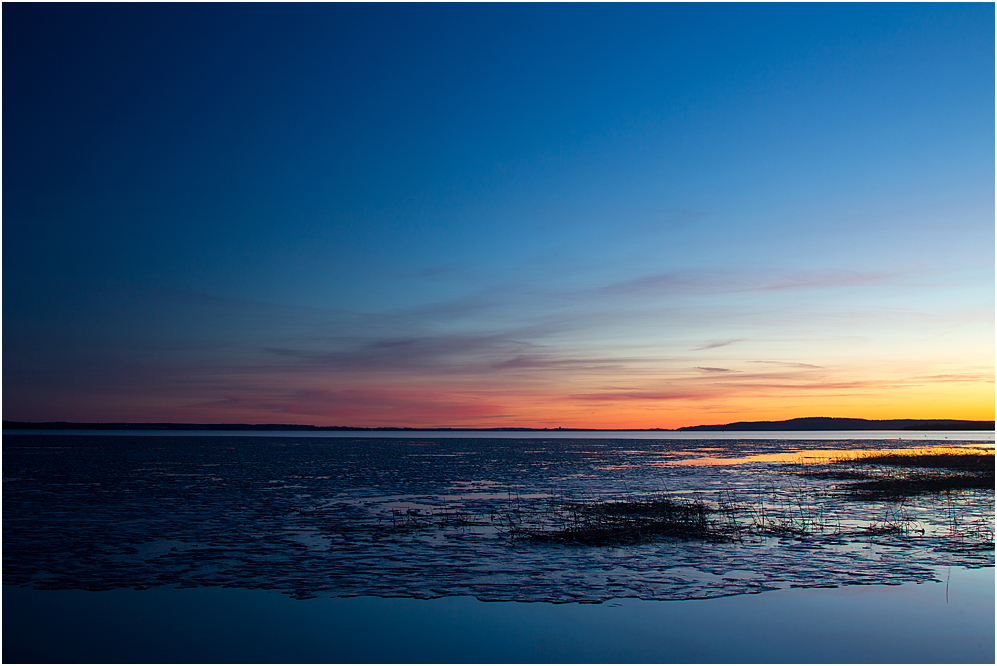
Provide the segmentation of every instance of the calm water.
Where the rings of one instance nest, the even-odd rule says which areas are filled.
[[[994,663],[994,568],[938,570],[942,582],[889,586],[855,586],[832,589],[795,589],[694,601],[651,601],[620,599],[601,604],[485,603],[466,596],[430,600],[368,597],[294,600],[273,591],[213,588],[87,591],[42,591],[4,586],[3,662],[226,662],[557,663],[753,663]]]
[[[237,646],[269,641],[276,661],[993,661],[993,492],[978,490],[889,502],[855,499],[838,481],[806,474],[827,465],[834,452],[957,445],[992,450],[992,433],[960,433],[912,443],[891,438],[768,437],[662,439],[654,437],[456,437],[453,432],[395,436],[305,436],[273,433],[7,434],[3,437],[4,605],[5,658],[69,661],[112,648],[97,661],[245,661]],[[543,544],[516,538],[513,526],[549,523],[551,506],[649,496],[706,503],[740,525],[758,525],[759,518],[792,531],[751,532],[730,543],[671,540],[616,547]],[[761,611],[787,624],[809,616],[813,640],[768,642],[756,624]],[[87,617],[72,659],[56,658],[44,633],[66,629],[59,615]],[[95,641],[116,616],[146,619],[140,640]],[[947,651],[873,651],[875,635],[898,635],[905,650],[926,641]],[[819,636],[870,634],[864,658]],[[191,622],[211,606],[225,619],[217,630],[196,629]],[[334,636],[343,658],[334,658],[320,636]],[[295,646],[281,637],[312,626]],[[947,577],[949,604],[938,598]],[[426,632],[405,639],[412,625]]]

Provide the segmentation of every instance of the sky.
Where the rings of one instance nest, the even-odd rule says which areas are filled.
[[[31,421],[247,423],[382,426],[658,428],[809,416],[994,419],[995,76],[994,4],[89,4],[3,4],[3,419]]]

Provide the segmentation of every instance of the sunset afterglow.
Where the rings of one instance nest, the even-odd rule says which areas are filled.
[[[994,42],[992,5],[159,5],[46,7],[14,4],[3,9],[22,29],[5,33],[4,419],[27,421],[247,423],[379,426],[654,428],[801,417],[994,419]]]

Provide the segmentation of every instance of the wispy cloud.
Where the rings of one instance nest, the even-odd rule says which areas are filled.
[[[80,336],[48,346],[59,354],[32,353],[31,338],[18,343],[7,374],[18,378],[24,398],[10,397],[10,408],[32,416],[22,405],[60,403],[66,419],[122,419],[432,425],[513,421],[525,413],[574,414],[579,418],[626,420],[629,413],[657,414],[671,410],[684,416],[739,401],[797,404],[802,398],[821,403],[932,386],[993,383],[992,370],[965,365],[891,365],[877,376],[874,368],[843,368],[772,358],[774,347],[757,346],[755,333],[722,338],[728,311],[695,310],[692,318],[661,316],[661,308],[626,308],[644,297],[626,300],[602,288],[559,291],[535,285],[508,283],[462,297],[388,312],[368,313],[277,305],[178,293],[131,294],[119,316],[116,337],[98,338]],[[658,281],[662,285],[694,285],[697,275],[676,274]],[[724,355],[707,352],[736,345],[737,366]],[[846,330],[835,329],[830,345],[841,345]],[[57,327],[45,326],[42,335],[62,335]],[[791,358],[798,346],[779,348]],[[816,282],[799,279],[768,286]],[[842,273],[839,283],[859,278]],[[66,395],[58,394],[52,386],[65,387]]]
[[[692,391],[632,391],[630,392],[607,392],[576,394],[570,396],[572,400],[593,401],[661,401],[698,399],[704,397],[699,393]]]
[[[672,294],[682,292],[699,294],[710,293],[733,293],[757,291],[778,291],[794,289],[820,289],[836,287],[860,286],[883,281],[894,276],[884,272],[836,270],[781,272],[747,272],[691,270],[657,274],[621,281],[606,286],[601,289],[611,294],[642,296]]]
[[[981,372],[952,373],[946,374],[924,375],[915,377],[914,380],[929,383],[994,383],[995,379],[993,372]]]
[[[692,349],[692,351],[701,351],[719,348],[735,344],[744,340],[741,338],[730,339],[710,342],[700,347]]]
[[[768,360],[750,360],[751,363],[767,364],[778,365],[788,367],[814,369],[822,369],[822,366],[805,363]]]
[[[340,349],[329,351],[314,348],[268,347],[263,350],[266,355],[293,360],[293,367],[360,372],[399,371],[416,371],[446,373],[458,372],[483,374],[496,371],[529,369],[542,370],[595,370],[606,372],[639,362],[642,359],[602,357],[595,355],[573,355],[568,351],[545,347],[506,333],[484,334],[445,335],[334,342]]]
[[[322,389],[270,390],[261,395],[257,392],[187,405],[185,409],[203,414],[238,413],[268,415],[277,420],[349,425],[381,425],[387,420],[396,424],[427,425],[459,424],[481,419],[500,420],[504,418],[501,407],[486,400],[458,397],[446,391],[416,389],[360,388],[328,390]]]

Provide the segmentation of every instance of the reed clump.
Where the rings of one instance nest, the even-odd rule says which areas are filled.
[[[884,475],[864,481],[859,481],[848,484],[845,489],[848,493],[858,496],[866,496],[887,499],[897,499],[922,494],[934,494],[971,489],[987,489],[994,490],[995,486],[993,472],[988,475],[938,474],[915,472],[897,472]]]
[[[831,465],[850,465],[852,470],[815,472],[809,475],[853,481],[842,486],[846,493],[856,497],[884,499],[899,499],[921,494],[936,494],[969,489],[995,489],[995,484],[993,451],[924,450],[895,452],[874,452],[842,457],[832,460]],[[856,467],[875,467],[871,472]]]
[[[711,518],[717,512],[698,500],[682,502],[663,498],[628,498],[616,501],[562,502],[547,507],[542,521],[529,524],[512,521],[510,532],[513,537],[536,542],[548,542],[583,545],[629,545],[648,542],[664,538],[711,540],[731,540],[733,536],[728,523]]]
[[[940,450],[922,449],[924,450],[893,452],[866,452],[855,455],[836,458],[831,463],[838,464],[865,465],[886,465],[895,467],[933,469],[942,469],[952,471],[989,473],[993,477],[995,461],[994,452],[970,450]]]

